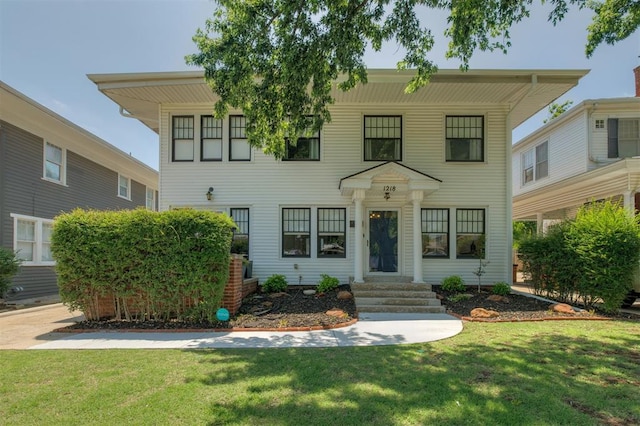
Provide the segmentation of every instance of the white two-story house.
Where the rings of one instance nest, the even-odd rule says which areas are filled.
[[[225,212],[232,216],[238,225],[234,244],[243,245],[253,263],[253,273],[262,281],[273,274],[284,274],[290,284],[315,284],[323,273],[338,277],[342,283],[366,281],[371,278],[405,278],[416,283],[438,283],[445,277],[456,273],[473,285],[480,255],[488,262],[482,283],[511,280],[511,246],[511,167],[512,129],[576,85],[586,70],[482,70],[474,71],[442,70],[432,78],[431,84],[407,96],[403,90],[413,73],[393,70],[369,70],[369,83],[346,93],[334,89],[335,103],[330,107],[332,118],[318,133],[289,145],[286,157],[278,161],[247,144],[243,111],[233,111],[222,119],[211,116],[216,96],[205,83],[202,72],[183,72],[89,75],[100,91],[120,106],[124,114],[134,117],[159,135],[160,163],[159,210],[186,207]]]
[[[513,150],[513,216],[515,220],[534,220],[538,222],[538,229],[542,230],[548,224],[562,219],[573,218],[580,207],[594,200],[609,199],[619,202],[631,211],[640,210],[640,82],[639,67],[635,69],[637,97],[585,100],[543,126],[514,145]]]

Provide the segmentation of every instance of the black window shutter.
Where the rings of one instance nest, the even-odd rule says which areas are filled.
[[[607,120],[608,140],[608,158],[618,158],[618,119],[614,118],[610,118]]]

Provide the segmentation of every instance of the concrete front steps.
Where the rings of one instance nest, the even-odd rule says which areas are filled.
[[[411,277],[365,277],[364,283],[351,283],[351,289],[355,299],[356,309],[361,313],[367,312],[404,313],[444,313],[445,309],[441,304],[430,284],[417,284],[411,283]]]

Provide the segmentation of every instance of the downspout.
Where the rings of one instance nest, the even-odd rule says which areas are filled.
[[[505,151],[506,156],[505,160],[506,178],[506,216],[507,220],[506,227],[506,236],[508,259],[507,265],[512,265],[514,260],[513,255],[513,194],[512,147],[513,143],[512,138],[512,113],[522,101],[530,95],[536,87],[537,83],[537,75],[532,74],[531,79],[531,83],[528,91],[510,107],[506,117],[506,125],[505,134],[507,145]],[[505,282],[513,284],[513,276],[507,271]]]

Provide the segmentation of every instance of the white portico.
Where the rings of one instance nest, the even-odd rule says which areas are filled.
[[[413,241],[412,251],[413,283],[423,283],[422,256],[421,204],[425,197],[439,189],[441,181],[428,175],[396,162],[388,162],[340,179],[339,188],[343,196],[350,196],[355,204],[354,278],[354,282],[359,283],[364,281],[365,268],[368,274],[398,274],[402,272],[398,265],[400,229],[404,226],[411,226]],[[413,219],[411,224],[402,223],[401,208],[409,203],[413,204]]]

